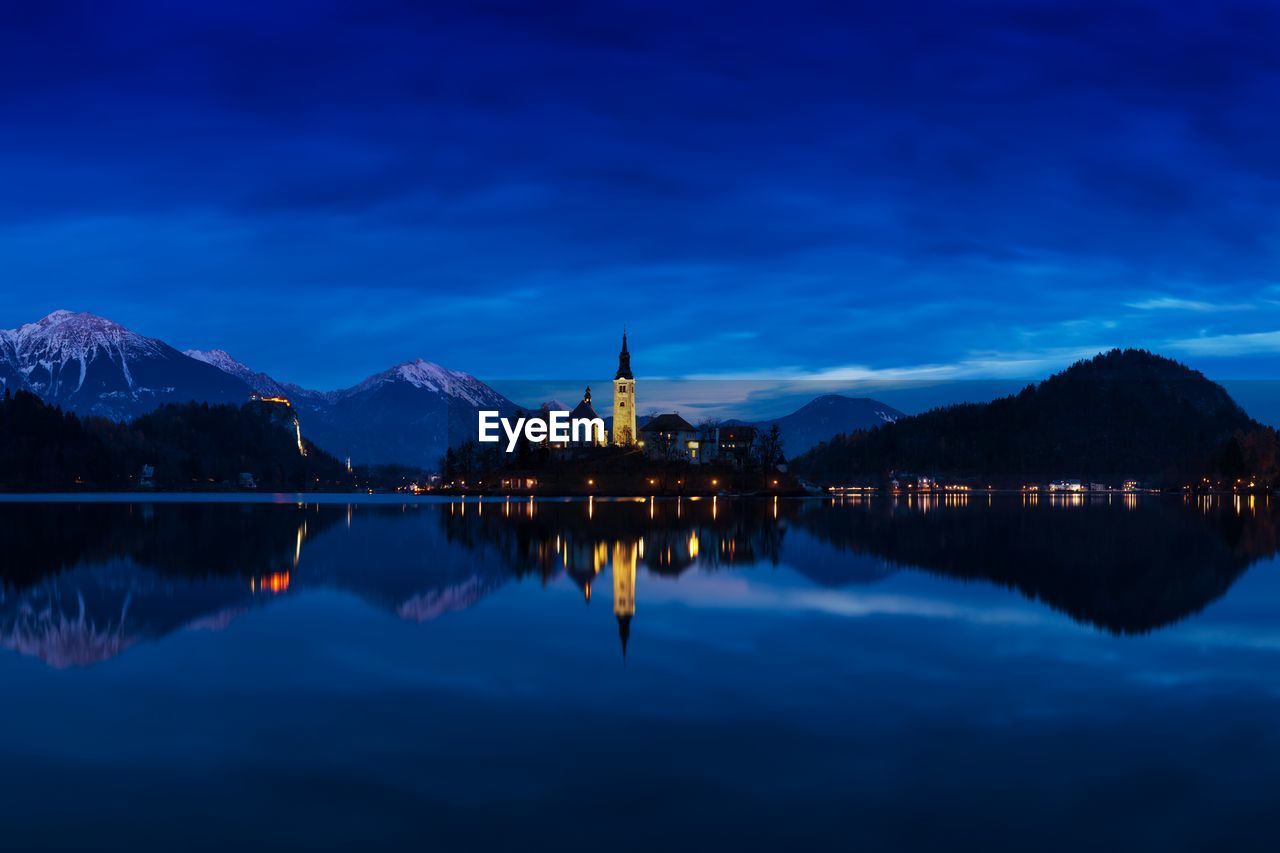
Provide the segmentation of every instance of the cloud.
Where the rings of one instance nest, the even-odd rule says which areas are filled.
[[[1193,355],[1215,357],[1280,354],[1280,331],[1211,335],[1167,341],[1169,349]]]
[[[774,380],[796,382],[823,382],[870,386],[925,382],[930,383],[974,379],[1034,379],[1063,368],[1074,362],[1114,347],[1094,344],[1069,347],[1053,347],[1035,351],[995,351],[973,352],[953,362],[921,363],[898,366],[876,367],[855,364],[812,370],[789,368],[709,375],[695,375],[688,378],[704,380]]]
[[[415,354],[481,375],[605,373],[622,322],[636,330],[637,368],[647,375],[742,376],[857,383],[1040,377],[1117,339],[1150,347],[1198,336],[1190,321],[1264,304],[1280,211],[1280,111],[1261,109],[1278,95],[1280,14],[1274,4],[1227,1],[1211,10],[1084,0],[1065,9],[994,0],[971,10],[934,2],[927,10],[714,2],[693,22],[683,4],[487,4],[441,11],[406,2],[336,1],[299,14],[268,4],[188,4],[97,15],[62,7],[25,12],[0,34],[8,192],[0,203],[0,248],[10,285],[0,297],[6,327],[41,316],[49,299],[149,323],[142,331],[189,347],[228,347],[292,380],[333,388]],[[1262,342],[1204,337],[1180,352],[1256,356]],[[242,320],[251,314],[289,332],[264,336]],[[1067,325],[1084,312],[1093,325]]]
[[[1144,311],[1186,311],[1200,313],[1212,313],[1216,312],[1248,310],[1254,306],[1247,303],[1218,303],[1167,296],[1158,296],[1134,302],[1125,303],[1128,307]]]

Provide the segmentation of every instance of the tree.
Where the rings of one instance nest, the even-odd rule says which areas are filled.
[[[452,481],[458,477],[458,461],[456,451],[450,446],[442,456],[439,464],[442,478],[447,481]]]
[[[1242,451],[1244,475],[1260,483],[1268,485],[1276,480],[1278,473],[1277,464],[1280,459],[1280,450],[1276,431],[1262,424],[1251,430],[1237,432],[1234,438]]]
[[[683,450],[679,445],[676,432],[655,432],[648,433],[646,440],[650,446],[649,455],[653,458],[666,462],[673,462],[683,457]]]
[[[94,417],[82,418],[45,403],[29,392],[19,391],[0,402],[0,484],[9,488],[125,488],[136,486],[143,464],[154,466],[156,484],[180,488],[234,485],[241,471],[253,474],[259,483],[272,488],[304,489],[347,484],[351,481],[338,461],[304,441],[305,455],[300,451],[292,411],[264,404],[210,406],[194,403],[165,405],[125,425]]]
[[[753,449],[755,460],[762,470],[767,471],[775,470],[776,466],[785,461],[784,449],[780,429],[777,424],[773,424],[767,431],[758,433]]]
[[[1221,474],[1228,479],[1236,479],[1241,477],[1246,473],[1244,453],[1238,435],[1233,435],[1223,446],[1220,454],[1218,467]]]

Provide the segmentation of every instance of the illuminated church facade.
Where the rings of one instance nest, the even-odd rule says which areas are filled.
[[[627,335],[624,329],[613,386],[612,433],[607,436],[600,432],[587,439],[575,439],[557,447],[566,448],[598,447],[608,445],[640,449],[650,458],[666,461],[682,461],[696,465],[716,463],[740,468],[744,466],[755,442],[757,429],[752,425],[714,426],[707,428],[695,427],[675,412],[653,415],[643,427],[638,427],[636,380],[632,371]],[[574,421],[600,418],[593,407],[591,388],[587,387],[581,401],[569,416]]]
[[[631,368],[626,333],[624,329],[618,367],[614,380],[612,444],[618,446],[633,446],[638,439],[636,409],[636,384]]]

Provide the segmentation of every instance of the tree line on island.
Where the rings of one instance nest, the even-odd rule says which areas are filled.
[[[877,482],[906,471],[1005,487],[1065,478],[1114,483],[1132,479],[1167,488],[1213,481],[1268,489],[1280,482],[1280,444],[1276,431],[1250,418],[1222,387],[1177,362],[1145,351],[1116,349],[1082,361],[1018,393],[988,403],[950,405],[870,430],[840,434],[791,460],[794,473],[824,483]]]
[[[670,435],[655,433],[648,436],[644,447],[630,446],[578,447],[553,445],[519,438],[512,453],[494,444],[466,440],[444,452],[437,467],[442,484],[474,490],[520,490],[534,482],[539,492],[557,494],[666,494],[777,490],[788,488],[793,482],[778,470],[785,461],[783,437],[777,424],[754,433],[748,448],[734,458],[705,463],[692,463]],[[698,426],[698,436],[707,447],[720,422],[709,420]]]

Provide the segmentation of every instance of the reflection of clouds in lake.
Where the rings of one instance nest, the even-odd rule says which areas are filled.
[[[1070,624],[1065,620],[1029,609],[1005,606],[985,607],[932,598],[880,592],[867,593],[757,582],[743,575],[729,576],[721,574],[690,574],[682,577],[678,583],[650,584],[651,575],[645,577],[645,583],[637,594],[642,603],[679,603],[702,608],[810,612],[855,618],[873,616],[911,616],[924,618],[958,620],[980,624],[1040,625],[1051,623]]]
[[[1206,648],[1280,652],[1280,631],[1275,628],[1252,627],[1238,626],[1217,628],[1189,627],[1171,632],[1165,640]]]
[[[1258,669],[1270,669],[1280,648],[1280,630],[1270,620],[1257,618],[1254,606],[1239,613],[1244,596],[1216,604],[1185,622],[1142,637],[1119,636],[1022,599],[1011,591],[983,584],[963,585],[913,571],[900,573],[872,591],[814,587],[787,567],[775,572],[762,569],[735,574],[689,572],[676,582],[646,574],[637,591],[638,607],[645,612],[651,635],[672,635],[659,610],[687,608],[704,611],[737,611],[785,616],[823,615],[842,620],[867,620],[874,647],[853,643],[834,652],[848,666],[870,654],[911,655],[914,678],[940,682],[994,677],[993,659],[1030,684],[1040,682],[1026,667],[1074,672],[1081,679],[1109,679],[1136,689],[1194,687],[1218,690],[1237,683],[1280,696],[1280,681],[1268,680]],[[1249,603],[1265,610],[1280,599],[1280,578],[1272,574],[1256,576],[1248,595]],[[695,632],[681,632],[680,640],[730,648],[724,637],[709,639]],[[827,631],[809,619],[802,630],[819,635]],[[928,620],[934,627],[927,630],[909,628],[913,619]],[[744,650],[759,650],[755,644],[741,644]],[[1045,715],[1053,716],[1053,708],[1040,708]],[[1023,696],[1024,706],[1038,704]]]

